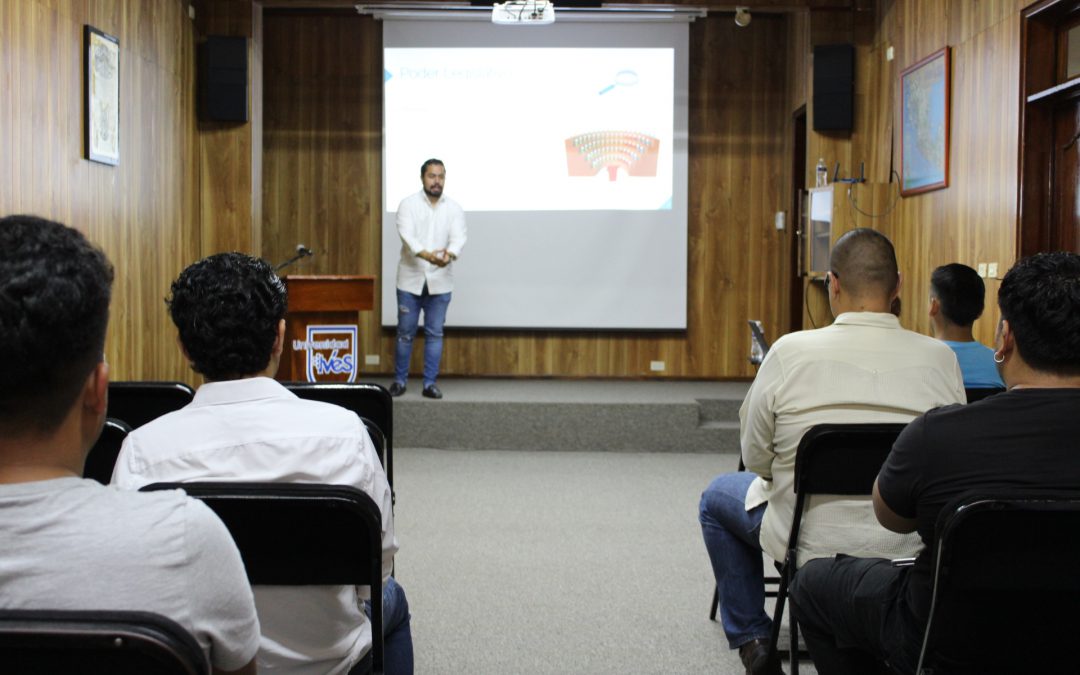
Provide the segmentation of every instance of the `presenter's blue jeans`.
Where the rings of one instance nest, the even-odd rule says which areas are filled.
[[[413,675],[414,661],[409,606],[403,589],[392,576],[383,587],[384,674],[389,675]],[[370,672],[370,650],[358,667],[363,668],[366,662],[367,669],[356,672]],[[371,606],[370,601],[365,601],[365,612],[370,618]]]
[[[398,312],[397,339],[395,357],[395,381],[404,385],[407,379],[414,338],[417,332],[422,311],[424,316],[424,350],[423,383],[425,388],[434,384],[438,375],[442,354],[443,330],[447,309],[453,293],[429,294],[426,283],[420,295],[416,295],[397,288]]]
[[[763,556],[759,541],[759,532],[766,505],[762,504],[748,511],[745,507],[745,498],[750,485],[757,476],[748,471],[719,475],[702,494],[699,510],[699,518],[706,548],[711,562],[719,593],[719,609],[723,627],[730,647],[734,649],[754,639],[770,638],[772,621],[765,611]]]

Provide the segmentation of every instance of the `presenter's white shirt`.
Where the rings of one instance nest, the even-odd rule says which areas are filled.
[[[349,485],[369,494],[382,511],[384,580],[389,577],[397,544],[394,536],[390,488],[377,454],[359,418],[353,412],[331,404],[301,399],[271,378],[256,378],[202,384],[190,404],[134,430],[125,440],[114,471],[112,484],[131,490],[155,482],[185,482],[205,480],[266,481]],[[253,593],[262,633],[257,668],[298,675],[345,674],[371,647],[370,625],[361,607],[368,590],[349,586],[256,586]]]
[[[767,502],[760,532],[760,545],[774,560],[783,560],[794,510],[794,467],[797,447],[804,433],[814,425],[826,423],[905,423],[932,408],[966,401],[961,372],[953,352],[940,341],[901,328],[896,316],[884,313],[854,312],[841,314],[831,326],[794,333],[783,336],[770,348],[740,409],[741,451],[745,467],[759,476],[748,489],[745,505],[748,510]],[[869,498],[815,497],[807,500],[797,556],[800,564],[810,559],[843,553],[856,556],[895,558],[915,555],[922,546],[917,534],[900,535],[884,529],[875,518]]]
[[[396,216],[396,224],[402,243],[400,258],[397,273],[397,288],[419,296],[426,282],[430,294],[441,294],[453,291],[452,262],[443,268],[417,257],[420,252],[445,249],[456,258],[460,255],[466,241],[466,227],[463,209],[457,203],[444,195],[433,205],[422,190],[401,200]]]

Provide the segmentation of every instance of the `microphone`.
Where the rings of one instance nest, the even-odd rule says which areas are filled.
[[[280,271],[299,260],[306,257],[311,257],[315,253],[303,244],[298,244],[296,248],[296,254],[275,267],[274,270],[276,272]]]

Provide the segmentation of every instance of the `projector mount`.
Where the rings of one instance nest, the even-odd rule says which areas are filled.
[[[555,9],[553,3],[548,0],[509,0],[501,3],[495,3],[492,8],[492,22],[501,25],[547,25],[555,22]]]

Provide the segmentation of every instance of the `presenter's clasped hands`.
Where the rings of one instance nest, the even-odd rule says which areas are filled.
[[[455,257],[445,249],[439,249],[433,252],[421,251],[417,256],[430,263],[440,267],[444,267],[454,260]]]

